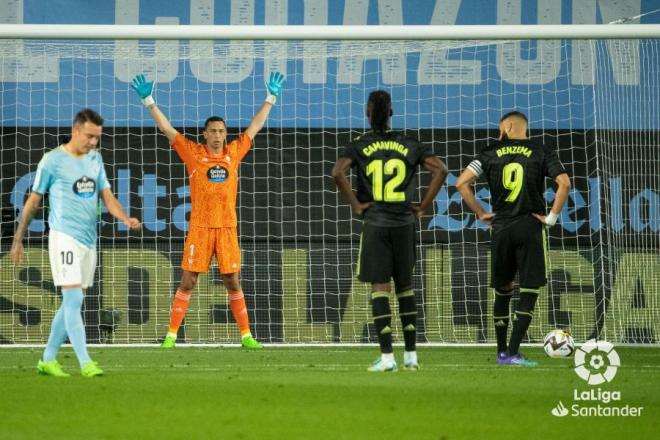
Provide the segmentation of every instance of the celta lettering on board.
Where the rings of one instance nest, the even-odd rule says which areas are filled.
[[[227,11],[219,11],[215,0],[190,0],[188,17],[178,9],[171,12],[157,2],[140,2],[133,0],[115,0],[114,24],[182,24],[203,25],[218,24],[218,13],[229,14],[228,24],[242,25],[329,24],[359,25],[374,24],[400,25],[408,23],[403,19],[412,15],[422,18],[414,24],[450,25],[467,23],[466,14],[460,14],[461,7],[469,7],[471,2],[464,0],[445,0],[420,4],[401,0],[355,1],[304,0],[302,10],[293,12],[287,0],[268,1],[259,3],[263,10],[257,10],[256,0],[231,0]],[[170,55],[179,53],[182,43],[175,41],[157,41],[148,53],[138,48],[138,41],[115,41],[114,77],[126,83],[137,73],[146,72],[163,84],[173,81],[187,70],[199,81],[207,83],[238,83],[256,74],[255,47],[251,41],[220,42],[196,41],[188,43],[190,52],[198,55],[186,59],[187,67]],[[512,84],[545,84],[556,79],[562,69],[562,58],[567,59],[571,85],[591,85],[595,83],[597,66],[591,41],[571,41],[569,47],[562,47],[561,41],[537,41],[529,59],[522,49],[523,41],[497,44],[495,59],[496,71],[503,80]],[[409,84],[415,77],[418,85],[482,85],[487,78],[483,63],[491,57],[477,57],[473,51],[466,51],[463,59],[460,51],[442,50],[423,54],[413,63],[403,54],[386,55],[372,54],[370,58],[381,61],[382,83],[389,85]],[[584,0],[569,2],[537,0],[536,5],[523,4],[522,0],[497,0],[493,16],[485,24],[513,25],[518,24],[594,24],[637,15],[641,12],[641,0],[618,1]],[[22,41],[4,41],[1,46],[11,45],[13,55],[5,58],[0,73],[0,82],[60,82],[59,57],[53,53],[33,51]],[[615,84],[629,86],[639,85],[640,54],[638,41],[618,40],[605,43],[610,66],[601,62],[598,68],[611,68]],[[328,59],[318,57],[327,51],[327,42],[305,42],[303,52],[315,55],[302,59],[302,82],[308,84],[326,84],[330,76]],[[337,84],[355,84],[364,80],[365,55],[340,57],[332,66]],[[287,41],[265,42],[264,59],[258,66],[266,71],[277,70],[287,73]],[[0,23],[24,23],[25,0],[0,0]],[[370,3],[377,7],[377,19],[369,21]],[[212,57],[221,46],[224,57]],[[349,51],[352,43],[344,41],[343,46]],[[142,61],[139,66],[129,60],[137,58]],[[70,22],[63,17],[56,17],[58,22]],[[340,23],[331,20],[331,16],[342,18]],[[570,11],[565,11],[562,6],[570,5]]]
[[[621,176],[613,176],[608,179],[606,186],[601,177],[589,177],[587,191],[571,190],[568,201],[561,212],[559,225],[567,233],[576,234],[580,228],[588,226],[593,233],[606,227],[613,232],[628,230],[634,233],[660,232],[660,192],[651,188],[640,188],[634,191],[624,191]],[[190,211],[190,197],[189,188],[186,184],[172,189],[177,196],[167,213],[158,214],[158,208],[163,206],[162,201],[169,197],[164,181],[153,174],[147,173],[132,180],[130,168],[117,168],[115,186],[118,198],[130,216],[132,209],[140,211],[145,230],[152,232],[164,231],[169,223],[182,233],[188,229],[187,215]],[[472,229],[487,230],[488,226],[475,218],[472,214],[461,212],[450,215],[450,206],[462,204],[460,194],[455,190],[456,174],[450,173],[447,179],[447,184],[442,187],[435,200],[435,214],[428,224],[426,228],[455,232]],[[10,203],[15,210],[21,211],[35,175],[33,171],[20,177],[11,192]],[[483,188],[476,193],[477,200],[488,210],[492,209],[488,203],[490,196],[488,189]],[[40,219],[34,219],[30,225],[30,232],[45,232],[45,222]],[[549,187],[544,194],[547,203],[554,201],[555,191]],[[601,210],[610,213],[604,225],[601,220]],[[121,231],[126,231],[127,227],[120,222],[116,227]],[[140,201],[131,198],[131,194],[136,194]],[[605,187],[609,188],[607,194],[603,193]]]

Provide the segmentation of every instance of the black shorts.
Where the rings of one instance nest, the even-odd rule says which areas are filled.
[[[393,227],[383,227],[364,224],[360,244],[357,272],[358,279],[363,282],[374,283],[389,283],[393,278],[397,286],[405,288],[412,285],[413,271],[416,259],[415,224]]]
[[[491,240],[491,287],[496,288],[504,287],[515,278],[518,271],[520,287],[534,289],[544,286],[547,282],[546,275],[546,239],[545,226],[530,215],[500,228],[495,228]]]

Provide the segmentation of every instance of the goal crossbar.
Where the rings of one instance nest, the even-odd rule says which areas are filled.
[[[80,25],[3,24],[0,27],[0,39],[61,39],[127,40],[136,39],[175,40],[187,39],[192,40],[471,40],[574,39],[639,39],[660,37],[660,24],[533,25],[345,25],[288,25],[284,26],[264,25]]]

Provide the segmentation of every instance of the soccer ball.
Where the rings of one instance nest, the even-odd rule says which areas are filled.
[[[575,347],[573,339],[569,333],[563,330],[555,329],[548,333],[545,337],[543,346],[547,355],[552,358],[559,358],[571,356],[575,350]]]

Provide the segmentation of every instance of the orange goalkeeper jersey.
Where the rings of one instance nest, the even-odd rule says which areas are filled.
[[[237,227],[236,202],[239,164],[252,145],[252,141],[248,135],[244,133],[226,146],[221,155],[213,156],[209,153],[205,145],[195,143],[187,139],[181,134],[177,133],[172,146],[184,162],[189,176],[191,199],[191,210],[190,225],[209,228],[232,227]]]

